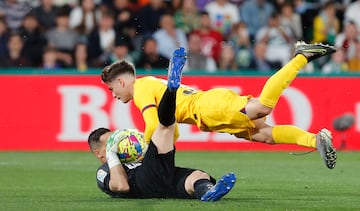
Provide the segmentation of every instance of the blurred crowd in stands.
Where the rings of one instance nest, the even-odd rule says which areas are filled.
[[[311,43],[321,42],[337,46],[339,50],[330,56],[322,58],[309,64],[304,71],[309,72],[335,73],[346,72],[360,72],[360,0],[295,0],[291,1],[285,0],[78,0],[0,0],[0,68],[28,67],[49,70],[69,68],[84,72],[91,68],[101,68],[119,59],[127,59],[134,63],[138,69],[150,70],[167,68],[172,52],[176,47],[183,46],[188,49],[188,60],[185,67],[186,71],[204,71],[211,72],[230,71],[239,72],[243,71],[266,72],[275,71],[288,62],[293,55],[293,49],[295,41],[302,40]]]

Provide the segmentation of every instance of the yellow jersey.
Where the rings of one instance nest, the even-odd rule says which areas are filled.
[[[232,134],[248,134],[249,130],[254,128],[253,122],[248,118],[244,112],[241,112],[244,108],[250,96],[240,96],[231,90],[220,88],[212,89],[205,91],[195,89],[185,85],[181,85],[177,91],[176,106],[176,111],[175,115],[177,123],[195,124],[200,130],[205,131],[225,132]],[[163,94],[167,87],[167,81],[151,76],[146,76],[141,78],[136,79],[134,86],[134,94],[133,98],[135,106],[141,111],[145,124],[145,129],[144,133],[145,139],[149,142],[152,134],[159,123],[157,109]],[[179,135],[178,128],[176,125],[175,141]]]

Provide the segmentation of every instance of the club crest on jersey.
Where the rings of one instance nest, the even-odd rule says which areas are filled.
[[[107,172],[102,169],[99,169],[97,172],[97,180],[101,182],[102,183],[103,183],[106,176],[107,176]]]

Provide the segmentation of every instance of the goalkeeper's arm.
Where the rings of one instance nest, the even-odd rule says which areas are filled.
[[[130,191],[130,189],[128,181],[128,177],[124,168],[121,163],[117,154],[118,149],[117,144],[117,143],[112,146],[113,147],[108,147],[106,153],[107,162],[110,170],[110,172],[109,189],[113,192],[117,192],[126,193]]]
[[[109,187],[112,192],[116,192],[127,193],[131,190],[130,189],[128,182],[128,178],[124,168],[121,164],[115,166],[110,169],[110,176]]]

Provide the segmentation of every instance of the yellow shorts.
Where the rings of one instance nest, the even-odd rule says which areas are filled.
[[[249,119],[247,115],[240,111],[244,108],[248,101],[252,96],[241,96],[233,91],[231,90],[221,88],[217,88],[204,92],[199,98],[197,104],[196,115],[198,120],[197,123],[198,127],[203,131],[223,132],[224,133],[234,134],[235,136],[245,138],[251,141],[250,137],[255,126],[253,122]]]

